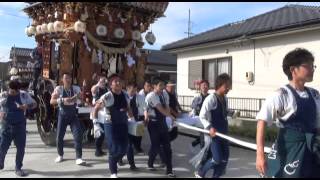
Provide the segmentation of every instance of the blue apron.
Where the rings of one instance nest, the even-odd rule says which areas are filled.
[[[5,122],[9,124],[16,125],[14,124],[19,124],[26,121],[25,120],[24,111],[18,108],[17,107],[16,103],[22,105],[22,102],[20,96],[20,92],[19,94],[15,96],[10,96],[10,94],[7,98],[5,107],[6,107],[5,111],[6,113]]]
[[[122,92],[118,95],[112,92],[114,99],[114,104],[110,107],[108,109],[111,116],[111,123],[106,123],[105,125],[106,135],[108,142],[108,146],[110,154],[109,155],[109,168],[111,172],[111,174],[117,173],[118,171],[117,166],[117,162],[122,159],[122,157],[126,154],[128,146],[128,125],[127,108],[128,104],[124,93]]]
[[[126,98],[124,93],[122,91],[120,95],[118,95],[114,93],[113,92],[114,102],[113,106],[109,107],[109,111],[111,116],[112,128],[113,138],[116,140],[123,141],[127,141],[128,128],[128,124],[127,107],[128,106]]]
[[[297,105],[297,109],[296,113],[291,116],[287,121],[279,120],[285,128],[280,128],[277,139],[275,143],[272,147],[272,150],[269,154],[267,159],[268,163],[267,176],[270,177],[294,177],[292,178],[304,177],[302,178],[312,177],[314,169],[313,156],[311,149],[314,137],[315,132],[316,112],[316,105],[309,89],[306,88],[309,98],[301,98],[293,88],[289,84],[287,86],[293,94],[295,98]]]

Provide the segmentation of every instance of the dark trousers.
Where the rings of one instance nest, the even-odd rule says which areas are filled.
[[[64,138],[66,131],[67,126],[70,125],[71,130],[73,135],[74,141],[75,142],[76,158],[82,158],[82,142],[83,132],[79,119],[74,115],[64,115],[61,113],[60,112],[58,116],[57,135],[57,140],[56,138],[58,154],[63,157],[64,153],[63,149],[64,145]]]
[[[172,152],[171,148],[169,135],[168,130],[166,126],[163,122],[150,120],[148,124],[148,129],[150,137],[151,143],[151,147],[149,151],[149,155],[148,164],[149,167],[153,167],[153,164],[157,154],[160,153],[160,148],[162,145],[163,149],[163,159],[166,165],[167,169],[167,173],[171,173],[172,171]]]
[[[206,173],[211,169],[213,168],[214,172],[212,177],[215,178],[222,176],[225,172],[229,157],[229,142],[219,137],[213,137],[212,140],[210,147],[212,158],[208,159],[204,165],[200,167],[199,171],[199,175],[203,177],[205,177]]]
[[[169,141],[171,142],[177,138],[178,134],[178,129],[177,127],[173,127],[171,131],[167,132],[169,133]],[[161,144],[160,149],[159,155],[162,162],[163,163],[165,163],[166,159],[165,161],[166,156],[165,154],[163,144],[162,146]]]
[[[134,143],[136,139],[136,136],[135,136],[128,134],[128,142],[127,157],[128,161],[130,166],[134,166],[135,165],[134,158]]]
[[[102,149],[103,142],[105,138],[104,132],[103,134],[102,132],[101,136],[95,139],[95,143],[96,151],[99,152],[100,151],[101,153]],[[104,127],[103,123],[98,123],[101,128],[104,129]]]
[[[3,130],[1,134],[0,149],[0,164],[3,168],[4,165],[5,157],[10,146],[13,139],[17,149],[16,156],[16,165],[15,169],[18,170],[22,169],[23,164],[23,160],[25,152],[26,138],[26,122],[22,122],[24,123],[14,125],[6,124],[4,125]]]
[[[115,125],[111,123],[105,123],[104,126],[105,134],[109,151],[109,168],[111,172],[111,174],[117,174],[118,171],[117,166],[117,162],[122,159],[125,154],[127,153],[128,143],[128,126],[127,124],[121,125]]]

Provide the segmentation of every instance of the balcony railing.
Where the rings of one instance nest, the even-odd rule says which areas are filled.
[[[228,99],[228,103],[229,109],[234,110],[239,110],[240,112],[240,117],[245,118],[249,118],[254,119],[261,108],[262,105],[265,100],[266,99],[258,98],[243,98],[229,97]],[[178,100],[183,110],[190,111],[191,111],[191,107],[192,101],[194,97],[192,96],[178,96]]]

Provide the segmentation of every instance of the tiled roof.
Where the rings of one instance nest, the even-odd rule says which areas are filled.
[[[175,66],[177,63],[177,56],[174,54],[169,53],[164,51],[156,50],[146,50],[150,52],[149,53],[147,56],[147,60],[148,64],[158,64],[171,65]]]
[[[11,60],[14,56],[15,53],[17,55],[15,56],[26,57],[30,57],[30,53],[31,53],[33,49],[27,48],[12,47],[10,51],[10,58]]]
[[[313,24],[320,24],[320,7],[314,6],[292,5],[288,5],[254,17],[238,22],[225,25],[202,33],[196,35],[189,38],[182,39],[163,46],[161,50],[170,50],[202,44],[212,42],[212,43],[225,40],[230,40],[239,38],[243,36],[256,35],[262,33],[272,32],[280,30],[302,27]]]

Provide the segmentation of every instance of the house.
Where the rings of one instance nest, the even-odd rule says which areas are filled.
[[[289,5],[261,14],[239,22],[227,24],[213,29],[163,46],[161,50],[177,54],[177,93],[181,96],[193,96],[197,93],[195,84],[196,80],[203,78],[208,79],[212,90],[214,86],[214,79],[219,74],[225,72],[231,75],[232,79],[232,90],[229,92],[228,97],[235,98],[265,98],[281,86],[289,82],[288,81],[282,70],[282,61],[285,55],[290,51],[298,47],[304,48],[312,52],[315,58],[315,65],[320,65],[320,7],[297,5]],[[316,68],[313,82],[306,85],[320,90],[320,71]]]
[[[155,50],[146,49],[142,49],[141,52],[142,54],[146,54],[146,63],[145,78],[150,80],[157,76],[167,81],[169,80],[174,81],[176,81],[177,58],[178,57],[174,54],[169,53],[165,51]]]
[[[33,49],[28,48],[12,47],[10,51],[10,57],[11,61],[9,61],[9,68],[15,67],[18,71],[18,75],[20,76],[22,80],[26,80],[28,81],[32,79],[33,78],[32,73],[32,60],[30,54],[31,53]]]

